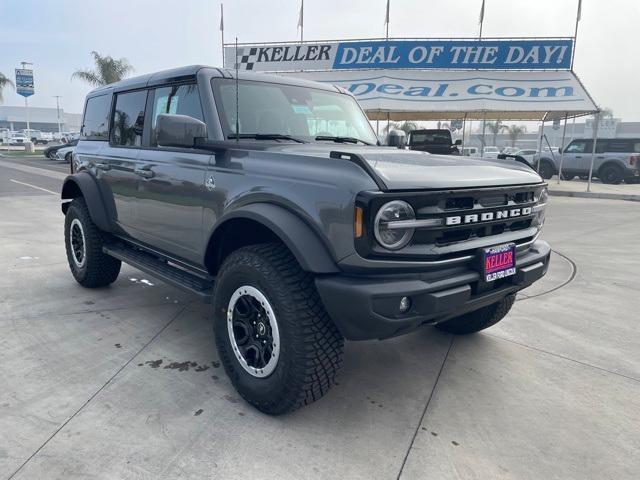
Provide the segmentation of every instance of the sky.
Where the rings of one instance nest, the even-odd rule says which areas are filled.
[[[173,67],[194,64],[221,66],[220,0],[0,0],[0,71],[12,79],[20,61],[33,62],[36,94],[29,98],[29,105],[40,107],[55,107],[55,95],[62,95],[61,104],[66,112],[81,113],[85,95],[92,87],[70,77],[74,71],[92,67],[90,50],[117,58],[124,57],[135,67],[135,74],[143,74]],[[628,121],[640,121],[640,95],[636,88],[640,79],[640,57],[634,49],[639,42],[640,0],[583,0],[582,19],[579,25],[574,69],[598,105],[610,108],[616,116]],[[573,36],[578,0],[486,0],[483,37],[518,37]],[[481,0],[391,0],[390,37],[437,38],[477,36]],[[304,40],[320,40],[383,37],[386,0],[305,0]],[[300,37],[297,28],[300,0],[225,0],[224,5],[225,41],[254,42],[290,41]],[[8,88],[4,93],[4,105],[23,105],[24,99]]]

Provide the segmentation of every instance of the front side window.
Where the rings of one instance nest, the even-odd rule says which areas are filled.
[[[113,118],[113,126],[111,139],[111,143],[117,146],[137,147],[141,146],[144,122],[144,116],[147,93],[146,89],[138,91],[119,94],[116,97],[116,103]]]
[[[574,141],[566,148],[565,153],[585,153],[587,149],[587,142],[585,141]]]
[[[236,81],[231,79],[212,79],[212,85],[225,137],[233,138],[235,134],[267,134],[287,135],[308,141],[315,141],[318,136],[333,137],[353,137],[372,144],[376,143],[377,139],[368,120],[353,97],[341,93],[299,86],[244,80],[239,80],[237,96],[238,101],[236,110]]]
[[[81,135],[83,140],[100,140],[104,141],[108,140],[109,122],[109,114],[111,106],[111,95],[108,94],[89,98],[86,104]]]
[[[156,146],[157,144],[155,132],[158,114],[177,114],[189,116],[204,122],[203,113],[199,94],[197,84],[188,84],[186,85],[177,85],[157,88],[155,91],[153,110],[151,133],[151,145]]]

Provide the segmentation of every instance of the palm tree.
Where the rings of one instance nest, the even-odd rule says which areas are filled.
[[[95,86],[101,86],[113,83],[121,80],[134,70],[126,58],[115,59],[108,55],[103,57],[97,51],[91,51],[94,60],[96,68],[95,70],[79,70],[73,73],[72,78],[77,78]]]
[[[400,125],[399,129],[403,131],[408,135],[412,130],[414,130],[418,129],[418,125],[414,122],[406,121]]]
[[[508,127],[507,128],[507,132],[510,138],[512,147],[515,147],[516,142],[520,135],[521,135],[526,132],[526,126],[522,125],[518,126],[519,125],[512,125]]]
[[[3,99],[2,92],[5,87],[8,86],[14,87],[14,85],[12,81],[7,77],[4,74],[0,73],[0,101],[1,103]]]
[[[493,136],[493,144],[495,147],[496,143],[497,135],[503,131],[504,130],[509,128],[507,126],[503,124],[501,120],[497,120],[494,122],[490,122],[486,123],[486,127],[492,132]]]

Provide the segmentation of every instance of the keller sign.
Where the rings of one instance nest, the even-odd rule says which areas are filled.
[[[238,69],[260,71],[334,70],[380,69],[446,69],[480,70],[570,70],[573,45],[573,39],[560,39],[460,40],[378,40],[284,44],[243,45],[236,48],[230,45],[225,46],[225,68],[234,68],[237,60]]]

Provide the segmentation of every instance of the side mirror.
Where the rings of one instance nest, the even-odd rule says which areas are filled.
[[[207,136],[207,128],[205,123],[190,116],[174,114],[161,114],[157,116],[156,131],[156,141],[159,146],[193,148],[195,143],[195,138],[203,138]]]
[[[460,139],[456,139],[458,140],[455,140],[454,144],[455,146],[459,146],[462,145],[462,140]]]

